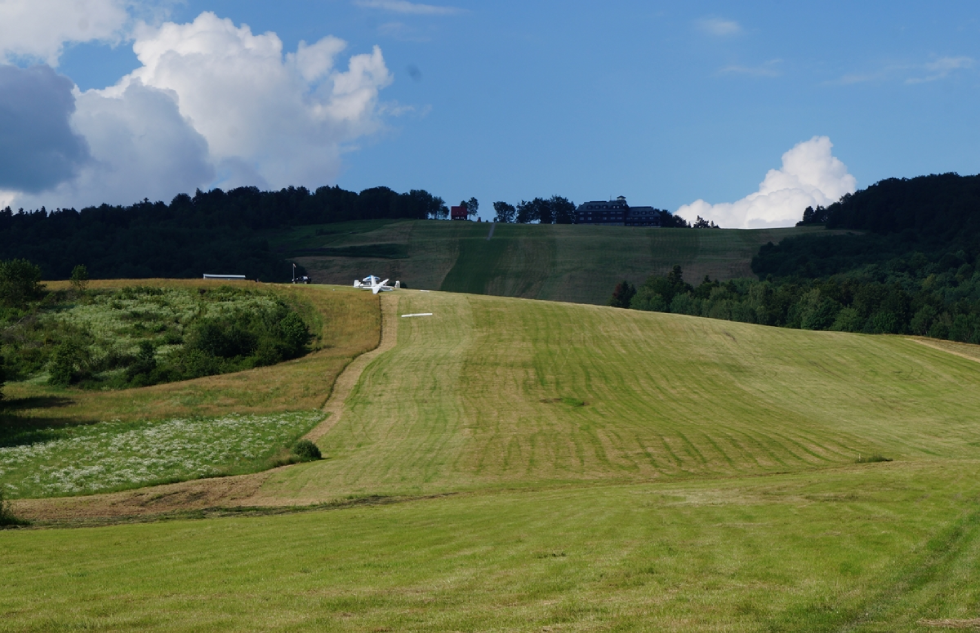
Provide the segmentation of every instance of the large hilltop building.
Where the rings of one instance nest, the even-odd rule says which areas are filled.
[[[616,226],[627,226],[658,227],[662,226],[662,219],[665,212],[649,206],[629,206],[624,196],[619,196],[615,200],[605,201],[592,201],[581,204],[576,211],[576,224],[586,224]]]

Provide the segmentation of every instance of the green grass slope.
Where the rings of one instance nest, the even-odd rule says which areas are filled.
[[[321,500],[325,494],[426,493],[485,487],[600,480],[628,481],[788,472],[841,465],[878,453],[897,459],[973,458],[980,443],[980,364],[903,338],[780,329],[675,315],[471,295],[406,291],[399,294],[399,313],[433,312],[435,316],[400,320],[397,347],[370,365],[348,402],[342,420],[319,444],[329,459],[308,468],[285,471],[269,481],[276,494]]]
[[[750,263],[760,246],[770,241],[777,243],[788,236],[822,230],[813,228],[734,230],[654,229],[574,225],[496,225],[492,238],[488,240],[490,223],[419,221],[391,222],[375,221],[298,228],[274,237],[281,253],[296,256],[317,283],[347,284],[370,273],[403,281],[416,288],[605,305],[616,283],[625,279],[637,285],[651,274],[666,274],[674,264],[683,266],[686,280],[697,283],[706,275],[723,280],[751,275]]]
[[[412,290],[388,294],[399,314],[432,312],[434,316],[398,319],[397,345],[367,366],[338,423],[319,442],[327,459],[274,472],[260,491],[270,500],[329,503],[312,511],[274,516],[238,516],[92,528],[0,531],[0,599],[0,631],[99,630],[426,631],[924,631],[977,627],[980,603],[976,574],[980,564],[980,364],[963,351],[952,354],[905,338],[779,329],[681,316],[560,303]],[[877,452],[896,460],[888,463],[854,463]]]
[[[976,502],[980,469],[975,462],[951,463],[941,468],[905,463],[857,466],[805,474],[681,483],[602,486],[460,495],[385,505],[356,504],[340,509],[279,516],[231,517],[90,528],[0,531],[0,631],[104,630],[121,631],[874,631],[935,631],[936,622],[967,630],[977,616],[980,593],[975,577],[980,561],[980,510]]]

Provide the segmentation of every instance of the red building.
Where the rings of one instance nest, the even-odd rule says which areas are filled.
[[[467,220],[468,217],[467,212],[467,208],[464,206],[453,206],[450,208],[451,214],[451,220]]]

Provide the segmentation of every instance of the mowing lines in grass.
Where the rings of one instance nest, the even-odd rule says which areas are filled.
[[[757,478],[516,491],[464,495],[291,515],[168,522],[89,529],[0,531],[0,568],[18,571],[0,576],[0,631],[81,629],[230,631],[248,629],[430,631],[503,629],[761,631],[913,631],[920,620],[973,618],[980,590],[974,578],[980,553],[975,507],[964,511],[964,502],[980,493],[977,462],[936,461],[845,467],[822,472]]]
[[[974,410],[980,409],[980,371],[975,363],[898,338],[787,330],[674,315],[620,311],[610,308],[450,294],[402,293],[400,309],[410,313],[433,311],[438,317],[404,320],[397,347],[376,359],[365,371],[357,389],[348,400],[343,420],[320,443],[332,460],[294,474],[278,474],[265,485],[270,495],[280,484],[285,494],[308,499],[334,494],[411,493],[528,483],[727,475],[817,468],[852,463],[860,455],[878,453],[907,460],[932,455],[970,457],[969,443],[980,441]]]
[[[291,234],[272,237],[297,252],[328,246],[337,254],[348,248],[357,248],[360,255],[369,254],[371,245],[377,248],[377,257],[339,257],[309,256],[296,259],[309,269],[317,282],[345,284],[364,275],[364,270],[409,283],[411,287],[504,296],[514,296],[605,305],[615,284],[624,279],[639,285],[651,274],[665,274],[675,265],[682,265],[687,281],[698,282],[706,275],[723,280],[751,275],[750,261],[764,243],[824,229],[809,227],[749,230],[704,230],[574,225],[534,225],[496,224],[490,241],[484,224],[463,222],[403,221],[383,223],[354,222],[322,227],[329,235],[311,236],[312,227],[295,228]],[[408,253],[408,259],[391,260],[381,257],[396,244]]]

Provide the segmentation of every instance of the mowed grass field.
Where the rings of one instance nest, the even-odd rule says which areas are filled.
[[[399,314],[432,312],[434,316],[399,320],[398,346],[369,366],[348,403],[341,423],[319,442],[329,461],[276,475],[266,486],[280,485],[275,494],[315,500],[327,489],[333,494],[423,494],[476,488],[587,481],[630,481],[788,472],[846,464],[878,453],[894,459],[973,459],[980,444],[980,363],[903,338],[791,330],[674,315],[568,304],[467,295],[405,291],[397,296]]]
[[[273,237],[282,252],[304,265],[317,283],[348,284],[370,273],[405,282],[413,288],[605,305],[616,283],[625,280],[637,285],[653,274],[665,274],[675,265],[682,265],[686,281],[697,284],[705,275],[722,280],[752,276],[751,260],[763,243],[823,229],[808,227],[753,230],[725,230],[660,229],[575,225],[496,225],[491,239],[489,223],[430,221],[370,221],[297,228]],[[372,252],[385,253],[387,257],[371,257]],[[326,249],[323,254],[316,254],[316,249]]]
[[[79,529],[0,532],[0,631],[104,630],[244,631],[934,631],[941,620],[969,629],[980,602],[980,588],[975,580],[980,558],[976,463],[953,463],[940,467],[896,463],[832,469],[818,473],[680,483],[598,486],[460,495],[379,506],[359,506],[283,516],[238,517]]]
[[[956,354],[906,338],[787,330],[673,315],[495,297],[409,290],[384,295],[403,314],[433,312],[431,317],[397,318],[397,344],[367,366],[335,426],[318,441],[326,459],[274,471],[255,496],[271,505],[324,503],[292,514],[223,517],[89,528],[0,531],[0,568],[16,572],[0,576],[0,631],[80,629],[120,630],[555,631],[665,630],[752,631],[919,631],[977,627],[980,619],[980,365],[963,346]],[[855,463],[877,454],[892,462]]]

